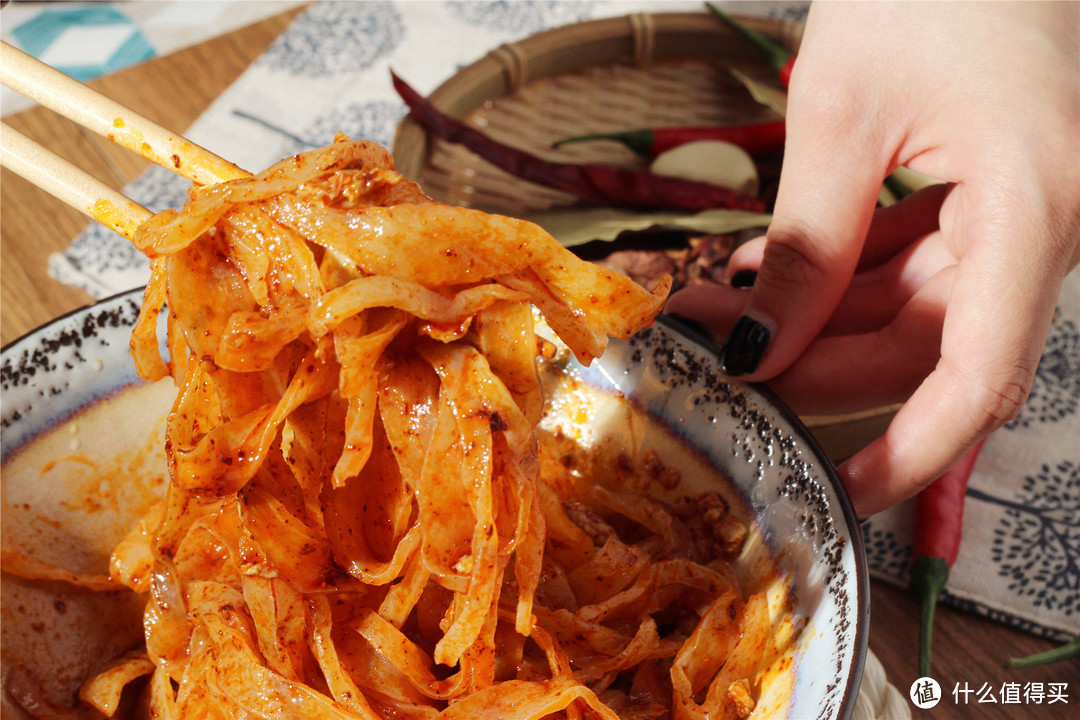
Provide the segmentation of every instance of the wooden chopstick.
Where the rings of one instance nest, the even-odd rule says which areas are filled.
[[[86,128],[200,185],[206,185],[251,176],[248,172],[192,142],[171,132],[138,113],[114,101],[5,42],[0,42],[0,82],[31,99]],[[68,204],[128,238],[133,239],[136,228],[152,216],[150,211],[7,125],[2,125],[0,163]]]
[[[149,210],[7,125],[0,122],[0,163],[74,208],[86,214],[129,239],[133,239],[136,228],[152,216]]]
[[[250,176],[247,172],[215,154],[180,136],[174,134],[140,114],[102,95],[96,91],[5,42],[0,44],[0,82],[92,131],[200,185],[205,185]]]

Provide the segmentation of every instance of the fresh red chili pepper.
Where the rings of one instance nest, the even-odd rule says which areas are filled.
[[[731,126],[709,127],[670,127],[632,130],[616,132],[583,134],[562,139],[553,144],[554,148],[573,143],[596,140],[612,140],[621,142],[639,155],[652,159],[668,150],[690,142],[712,140],[728,142],[738,146],[751,155],[763,155],[779,151],[785,143],[785,120],[779,120],[759,123]]]
[[[913,518],[913,561],[910,573],[910,588],[920,598],[919,677],[929,676],[934,612],[939,595],[948,578],[949,572],[958,555],[962,534],[964,501],[970,476],[984,441],[980,441],[959,460],[952,468],[916,495]]]
[[[497,141],[460,121],[441,112],[395,74],[391,73],[394,87],[416,119],[438,136],[449,142],[460,143],[481,157],[517,177],[539,184],[569,192],[591,204],[680,209],[695,212],[712,208],[727,208],[763,212],[764,204],[756,198],[711,184],[608,166],[552,162]]]
[[[763,52],[781,84],[785,88],[789,87],[790,77],[796,56],[781,45],[761,33],[746,26],[724,11],[710,3],[705,3],[709,10],[723,22],[756,46]]]

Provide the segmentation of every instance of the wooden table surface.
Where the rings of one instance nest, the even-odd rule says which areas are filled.
[[[912,708],[915,717],[1050,718],[1075,716],[1080,709],[1080,665],[1075,661],[1025,670],[1005,670],[1004,658],[1042,651],[1051,646],[1043,640],[977,617],[942,607],[937,610],[933,674],[947,695],[934,710],[922,711]],[[88,294],[50,279],[46,270],[48,254],[64,250],[89,221],[83,216],[5,169],[0,177],[0,342],[6,344],[55,317],[94,301]],[[198,45],[91,82],[91,86],[174,131],[183,132],[202,113],[296,16],[296,9]],[[118,189],[141,174],[148,162],[42,108],[34,108],[4,119],[7,123]],[[870,649],[880,658],[892,683],[906,696],[916,673],[918,605],[905,591],[878,581],[872,581]],[[956,683],[966,683],[975,690],[988,682],[999,698],[1003,682],[1069,683],[1069,705],[977,704],[973,694],[967,707],[953,703],[951,692]]]

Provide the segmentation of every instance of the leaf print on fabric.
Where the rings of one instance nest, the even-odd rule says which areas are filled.
[[[1034,606],[1058,612],[1067,617],[1073,615],[1080,603],[1080,466],[1066,459],[1054,466],[1044,465],[1036,475],[1026,477],[1014,499],[999,498],[984,491],[969,489],[968,496],[1001,506],[1004,510],[995,532],[990,554],[1000,576],[1007,579],[1009,590],[1026,599]]]
[[[374,141],[390,149],[397,125],[406,113],[404,103],[385,101],[358,103],[337,108],[331,113],[320,116],[304,129],[300,134],[306,141],[314,141],[318,147],[332,142],[335,132],[343,132],[351,138]]]
[[[801,22],[805,22],[809,11],[810,3],[778,3],[770,7],[767,14],[770,19],[784,21]]]
[[[141,175],[124,190],[125,194],[155,213],[171,208],[178,209],[189,199],[187,192],[192,182],[166,168],[154,165]]]
[[[1036,370],[1030,395],[1020,413],[1005,426],[1010,429],[1025,428],[1035,423],[1057,422],[1067,417],[1076,415],[1080,404],[1080,332],[1072,320],[1060,319],[1052,325],[1038,366]]]
[[[404,35],[404,23],[394,3],[383,1],[350,2],[327,1],[314,4],[298,17],[289,30],[278,38],[257,61],[260,66],[304,76],[317,77],[363,70],[389,54],[400,44]]]
[[[461,0],[447,3],[450,14],[471,25],[516,34],[529,34],[549,28],[589,19],[595,6],[595,2],[566,0],[498,0],[492,1]]]
[[[50,274],[60,281],[76,285],[98,298],[110,295],[117,291],[115,287],[109,287],[113,278],[135,277],[144,281],[149,272],[149,260],[128,241],[101,224],[91,223],[64,252],[65,265],[50,261]],[[184,178],[160,166],[152,166],[123,191],[126,195],[155,213],[170,208],[180,208],[188,198],[187,191],[191,183]],[[103,287],[90,282],[91,278],[106,280]],[[121,285],[122,289],[138,286],[129,282]]]
[[[871,519],[861,525],[862,536],[869,569],[876,573],[894,578],[906,578],[911,562],[911,543],[901,543],[893,531],[877,529]]]
[[[72,266],[83,272],[98,275],[148,268],[149,264],[144,255],[137,250],[128,241],[118,242],[114,231],[102,225],[96,223],[88,226],[87,231],[74,242],[64,254]],[[99,295],[93,288],[84,287],[90,294]]]
[[[234,110],[233,114],[273,132],[290,142],[283,154],[288,155],[306,151],[325,145],[332,141],[337,132],[342,132],[350,138],[375,141],[390,149],[397,125],[406,112],[403,104],[385,101],[378,101],[369,103],[349,105],[317,118],[297,134],[275,122],[243,110]]]

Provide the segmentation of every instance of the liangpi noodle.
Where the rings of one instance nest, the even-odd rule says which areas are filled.
[[[570,438],[536,431],[546,404],[537,361],[554,347],[534,332],[534,308],[582,364],[601,355],[609,338],[626,338],[652,323],[668,292],[669,279],[649,291],[616,272],[579,260],[532,223],[437,203],[397,172],[384,148],[340,136],[327,148],[291,157],[252,178],[192,189],[184,209],[161,213],[141,227],[134,242],[151,260],[152,274],[130,345],[138,369],[147,381],[171,376],[179,389],[166,428],[167,493],[114,550],[109,577],[82,578],[88,588],[117,582],[146,597],[144,647],[117,659],[81,687],[81,701],[108,715],[116,711],[123,688],[142,676],[144,704],[151,718],[291,718],[694,719],[746,716],[754,707],[762,671],[779,653],[764,594],[744,594],[731,566],[747,531],[715,494],[661,502],[638,487],[656,460],[582,458]],[[31,576],[81,582],[75,578],[9,553],[4,566]],[[159,354],[158,319],[166,314],[167,356]],[[589,477],[600,472],[637,479],[622,485]]]

